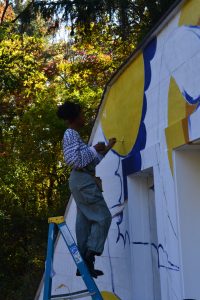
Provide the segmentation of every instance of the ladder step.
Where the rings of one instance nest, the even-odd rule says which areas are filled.
[[[52,299],[59,296],[70,296],[79,294],[88,292],[88,290],[86,289],[84,290],[79,291],[66,294],[54,295],[51,296]]]
[[[83,298],[89,296],[95,295],[95,292],[91,293],[87,290],[84,290],[80,291],[66,294],[56,295],[52,295],[50,298],[50,300],[67,300],[78,299]]]
[[[83,298],[89,298],[93,300],[103,300],[103,298],[84,261],[82,258],[77,246],[71,233],[63,217],[58,217],[49,219],[48,241],[47,250],[47,255],[45,267],[45,280],[44,285],[43,300],[73,300]],[[87,289],[81,291],[65,294],[51,295],[52,289],[52,279],[51,275],[52,271],[52,266],[54,254],[55,242],[55,226],[56,224],[72,257],[76,266],[80,271],[82,279],[85,284]]]

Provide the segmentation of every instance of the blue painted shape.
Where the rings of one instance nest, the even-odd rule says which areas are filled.
[[[194,105],[199,103],[200,106],[200,95],[195,98],[194,98],[190,95],[188,94],[186,90],[183,89],[182,92],[183,97],[184,97],[189,104]],[[199,39],[200,39],[200,26],[197,26],[191,25],[189,26],[184,26],[187,30],[188,31],[193,34]]]
[[[145,72],[145,83],[144,90],[146,91],[148,89],[151,82],[151,65],[150,63],[151,61],[154,57],[156,52],[157,44],[157,38],[154,38],[145,48],[143,51],[144,62]]]
[[[120,157],[118,157],[119,161],[118,159],[118,164],[117,169],[114,174],[116,176],[117,176],[120,182],[120,193],[118,201],[119,204],[116,205],[122,204],[121,203],[122,201],[122,197],[123,183],[122,178],[119,172],[120,164],[121,162]]]
[[[151,61],[155,55],[156,51],[157,44],[157,40],[155,37],[146,47],[143,51],[145,80],[144,89],[143,107],[142,114],[141,122],[137,138],[135,144],[132,149],[128,156],[122,160],[123,184],[124,182],[124,201],[129,198],[128,197],[127,176],[141,170],[142,163],[141,158],[141,153],[140,153],[144,148],[145,150],[146,142],[146,134],[147,136],[146,127],[144,121],[146,115],[147,109],[147,100],[145,92],[147,91],[150,85],[151,81],[152,74],[151,73]]]
[[[116,242],[116,243],[121,239],[122,239],[124,247],[126,246],[128,240],[128,242],[129,246],[130,244],[130,238],[129,233],[126,229],[125,233],[121,233],[119,224],[118,227],[118,238]]]
[[[60,224],[58,224],[58,227],[66,244],[71,255],[78,269],[87,288],[90,293],[94,293],[95,294],[91,296],[92,300],[103,300],[103,299],[94,280],[91,276],[84,261],[81,256],[77,246],[66,223],[64,222]],[[67,230],[67,236],[66,234],[65,230],[66,232]]]
[[[123,175],[124,191],[124,200],[128,199],[128,193],[127,176],[128,176],[132,174],[141,170],[141,156],[140,152],[138,152],[134,155],[131,155],[127,157],[128,158],[122,160],[122,171]]]
[[[43,300],[49,300],[51,296],[52,278],[51,279],[52,263],[53,259],[54,243],[55,238],[54,234],[54,230],[55,224],[51,223],[49,225],[48,238],[47,253],[45,269],[45,274],[44,287]]]
[[[156,250],[157,254],[158,264],[158,268],[164,268],[173,271],[178,271],[180,270],[179,266],[171,262],[171,261],[167,252],[164,248],[162,244],[160,244],[156,245],[155,243],[143,242],[137,241],[139,242],[134,241],[136,242],[132,242],[132,244],[137,245],[146,246],[150,246],[154,248]],[[160,263],[160,250],[162,250],[162,253],[166,256],[167,262],[167,264],[163,265],[165,264]]]
[[[182,93],[185,99],[186,99],[189,104],[194,105],[200,102],[200,96],[199,96],[196,98],[191,97],[188,93],[184,90]]]
[[[157,40],[155,37],[146,47],[143,51],[144,67],[145,78],[144,87],[143,105],[142,110],[142,114],[139,128],[137,137],[132,149],[127,156],[120,156],[116,151],[112,150],[114,154],[116,154],[119,158],[119,162],[116,170],[114,174],[120,179],[120,186],[121,186],[119,199],[117,204],[112,207],[118,206],[122,204],[122,189],[123,187],[124,201],[128,200],[128,195],[127,176],[132,174],[141,170],[142,163],[141,158],[141,150],[145,149],[146,143],[146,134],[147,136],[146,127],[144,121],[146,115],[147,109],[147,98],[145,93],[148,89],[151,82],[151,61],[155,55],[157,46]],[[116,242],[119,242],[122,238],[125,247],[128,239],[130,245],[130,239],[128,231],[124,233],[121,232],[120,225],[123,221],[124,212],[122,211],[118,216],[116,224],[118,229],[118,233]],[[119,171],[121,160],[122,157],[122,178]],[[106,139],[104,135],[105,141]],[[134,122],[134,120],[131,121]]]

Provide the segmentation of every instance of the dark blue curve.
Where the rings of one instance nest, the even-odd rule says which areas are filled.
[[[116,243],[118,243],[122,238],[123,242],[125,248],[127,240],[128,239],[130,245],[130,239],[128,231],[125,232],[125,234],[122,233],[120,229],[120,225],[123,221],[124,216],[124,212],[123,211],[117,216],[117,220],[116,224],[118,229],[118,234],[116,239]],[[114,174],[120,179],[120,195],[118,200],[118,204],[117,204],[111,207],[113,208],[116,207],[122,204],[122,195],[123,185],[122,178],[119,172],[120,165],[121,161],[120,156],[119,159],[117,169]]]
[[[182,92],[182,94],[183,96],[189,104],[194,105],[200,102],[200,95],[196,98],[191,97],[184,89]],[[200,30],[200,26],[195,26],[191,25],[189,26],[183,26],[185,27],[191,32],[198,37],[199,40],[200,38],[200,34],[199,34],[195,31],[191,29],[196,29]]]
[[[127,157],[122,160],[122,166],[124,186],[124,200],[128,199],[128,197],[127,176],[135,172],[137,172],[141,170],[142,163],[141,158],[141,150],[145,149],[147,136],[146,127],[144,121],[146,115],[147,109],[147,100],[145,92],[147,91],[151,82],[152,73],[151,70],[151,61],[155,55],[157,46],[157,40],[155,37],[147,46],[143,51],[144,65],[144,72],[145,76],[144,89],[143,106],[141,119],[140,126],[137,138],[135,143],[131,151],[128,155]]]
[[[121,162],[120,157],[118,157],[119,161],[118,160],[118,165],[117,169],[114,174],[119,178],[120,182],[120,195],[118,201],[121,205],[122,194],[123,184],[121,176],[119,172],[120,164]]]
[[[198,103],[199,101],[200,103],[200,96],[199,96],[196,98],[191,97],[184,89],[182,93],[182,94],[189,104],[194,105]]]
[[[157,40],[155,37],[147,46],[143,51],[144,67],[145,80],[144,85],[144,91],[142,113],[138,135],[132,149],[128,155],[122,159],[122,170],[123,182],[119,172],[120,162],[121,162],[120,157],[124,157],[119,155],[116,151],[112,150],[114,154],[115,154],[119,157],[119,161],[117,169],[114,174],[120,179],[120,195],[117,203],[122,203],[122,187],[124,190],[124,202],[128,197],[127,176],[133,173],[141,170],[142,163],[141,159],[141,155],[140,151],[144,149],[146,145],[146,134],[147,136],[146,127],[144,121],[146,115],[147,109],[147,100],[145,92],[148,89],[151,82],[151,61],[155,55],[157,46]],[[127,240],[127,236],[130,242],[129,235],[127,231],[123,235],[120,229],[120,225],[123,221],[123,215],[124,217],[123,210],[119,215],[116,224],[117,224],[118,232],[116,243],[118,243],[122,239],[125,247]],[[115,207],[119,204],[117,204],[112,207]],[[134,120],[131,121],[134,122]]]
[[[178,271],[180,270],[179,266],[176,265],[169,260],[169,256],[167,252],[164,248],[162,244],[160,244],[156,245],[155,243],[143,242],[132,242],[132,244],[137,245],[150,246],[154,248],[156,250],[157,254],[158,258],[157,256],[158,262],[158,268],[163,268],[168,269],[174,271]],[[161,249],[166,256],[168,264],[169,265],[164,265],[160,263],[160,253],[159,249]]]
[[[125,234],[123,234],[120,232],[120,228],[118,224],[118,237],[116,243],[118,243],[121,238],[122,240],[124,245],[124,249],[127,243],[127,239],[128,241],[130,246],[130,238],[129,234],[127,230],[126,229]]]

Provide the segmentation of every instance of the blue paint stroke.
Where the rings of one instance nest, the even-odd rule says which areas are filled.
[[[143,51],[145,80],[144,81],[144,92],[143,101],[142,114],[140,122],[140,126],[138,131],[138,135],[132,149],[128,155],[122,161],[122,178],[119,172],[120,165],[121,161],[121,157],[118,153],[113,150],[111,151],[119,157],[119,161],[118,164],[117,169],[114,174],[120,179],[120,195],[118,200],[118,204],[114,205],[113,208],[118,206],[122,204],[128,199],[128,195],[127,176],[133,173],[141,170],[142,163],[141,156],[141,150],[145,149],[146,143],[146,134],[147,136],[146,127],[144,121],[146,115],[147,109],[147,98],[145,93],[148,89],[150,85],[151,81],[151,61],[155,55],[156,51],[157,44],[157,40],[158,39],[154,38]],[[125,247],[128,241],[130,245],[130,239],[128,231],[124,233],[121,232],[120,226],[123,221],[124,213],[122,209],[122,212],[117,216],[117,220],[116,224],[118,229],[118,233],[117,237],[116,242],[117,243],[122,239],[124,246]],[[124,191],[124,199],[123,203],[122,202],[122,195]]]
[[[119,178],[120,182],[120,193],[119,197],[118,202],[119,203],[121,204],[122,196],[123,184],[121,176],[119,172],[121,160],[120,161],[120,157],[118,157],[119,161],[118,159],[118,164],[117,169],[114,174]]]
[[[178,271],[180,270],[179,266],[176,265],[169,260],[169,256],[167,252],[164,248],[162,244],[160,244],[156,245],[155,243],[143,242],[132,242],[132,244],[136,245],[149,246],[153,247],[156,251],[158,258],[157,256],[158,260],[158,268],[163,268],[174,271]],[[161,249],[165,256],[166,256],[168,265],[161,264],[160,261],[160,249]]]
[[[123,235],[120,231],[120,226],[118,225],[117,224],[118,228],[118,237],[116,241],[117,244],[121,239],[123,241],[124,249],[127,243],[127,240],[129,245],[130,245],[130,237],[128,232],[127,229]]]
[[[124,234],[121,232],[120,225],[123,221],[124,214],[123,210],[115,217],[117,217],[117,221],[116,223],[118,231],[117,237],[116,239],[116,243],[117,243],[122,239],[125,248],[128,239],[130,245],[130,239],[128,231],[127,230]],[[123,182],[122,177],[119,172],[121,163],[121,158],[118,154],[113,151],[118,158],[118,163],[116,171],[114,173],[115,176],[119,179],[120,183],[120,194],[118,199],[117,204],[113,205],[110,209],[121,206],[125,203],[122,203],[123,184]],[[107,141],[105,136],[102,131],[102,133],[104,137],[105,141]],[[109,259],[111,259],[110,257],[109,255]],[[111,260],[110,263],[111,265]]]
[[[184,27],[190,32],[191,32],[195,35],[200,39],[200,33],[196,32],[198,31],[195,31],[200,29],[200,26],[190,25],[188,26],[182,26]],[[195,29],[195,30],[191,30],[194,29]]]
[[[200,99],[200,95],[196,98],[191,97],[184,89],[182,93],[185,99],[186,99],[189,104],[194,105],[198,103],[199,103]]]
[[[199,101],[200,103],[200,94],[198,97],[194,98],[187,93],[186,90],[183,90],[182,93],[183,96],[189,104],[194,105],[199,103],[200,105]],[[189,32],[194,34],[199,40],[200,38],[200,32],[199,34],[196,30],[200,30],[200,26],[195,26],[192,25],[188,26],[184,26]],[[194,30],[192,29],[196,29]]]
[[[140,152],[138,152],[134,155],[128,156],[127,158],[122,160],[122,171],[123,175],[124,191],[124,202],[127,198],[128,200],[128,191],[127,176],[131,175],[132,174],[141,170],[142,161],[141,160],[141,156]]]
[[[117,233],[116,243],[117,243],[122,239],[125,248],[128,239],[129,243],[130,245],[130,239],[129,234],[127,230],[126,231],[124,234],[121,232],[120,225],[122,224],[124,216],[124,212],[123,210],[118,214],[116,223],[118,230],[118,235]],[[119,178],[120,182],[120,193],[118,201],[118,204],[114,205],[111,209],[123,205],[122,200],[123,187],[123,183],[122,178],[119,171],[120,167],[121,160],[119,156],[118,157],[118,164],[117,169],[114,174]]]
[[[143,51],[144,65],[145,82],[144,83],[144,91],[143,104],[142,115],[140,123],[140,126],[137,138],[135,143],[131,151],[126,158],[123,159],[122,162],[123,179],[124,185],[124,201],[129,198],[128,197],[127,176],[133,173],[140,171],[142,166],[141,153],[142,150],[145,149],[146,143],[146,135],[147,137],[146,127],[144,121],[146,115],[147,109],[147,101],[146,92],[150,86],[152,74],[151,69],[151,61],[155,55],[157,46],[157,40],[155,37],[147,46]]]

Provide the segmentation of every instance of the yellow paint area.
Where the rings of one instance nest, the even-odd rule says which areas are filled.
[[[187,118],[195,109],[197,105],[189,105],[184,98],[181,93],[174,79],[172,77],[171,80],[169,89],[168,102],[168,127],[166,130],[166,138],[168,150],[168,156],[171,169],[173,174],[173,170],[172,153],[173,149],[189,142],[188,133],[188,129]],[[186,25],[198,25],[200,18],[200,1],[193,0],[189,0],[182,8],[180,17],[179,22],[179,26]]]
[[[141,53],[125,70],[119,77],[111,87],[105,100],[101,116],[101,123],[104,134],[107,139],[112,137],[116,137],[118,141],[113,149],[119,154],[123,156],[127,155],[132,149],[136,141],[140,125],[142,113],[143,104],[144,86],[144,67],[143,56]]]
[[[183,131],[181,119],[185,118],[185,105],[186,103],[174,79],[172,78],[171,78],[169,91],[168,100],[168,127],[165,131],[168,150],[168,156],[170,167],[173,174],[173,168],[172,153],[173,149],[181,145],[181,144],[185,144],[184,134]],[[174,126],[172,125],[175,124]]]
[[[198,25],[198,24],[200,20],[200,1],[198,0],[187,0],[181,11],[181,13],[179,21],[179,26],[184,25]]]
[[[187,119],[186,117],[194,111],[196,106],[194,104],[193,106],[188,104],[183,97],[174,79],[172,77],[171,79],[168,98],[168,127],[165,131],[166,135],[166,139],[168,148],[168,155],[170,166],[173,173],[172,153],[173,149],[185,144],[189,142],[188,131]]]
[[[102,293],[101,291],[101,294],[104,300],[119,300],[121,299],[117,297],[117,296],[110,292],[103,291]]]

